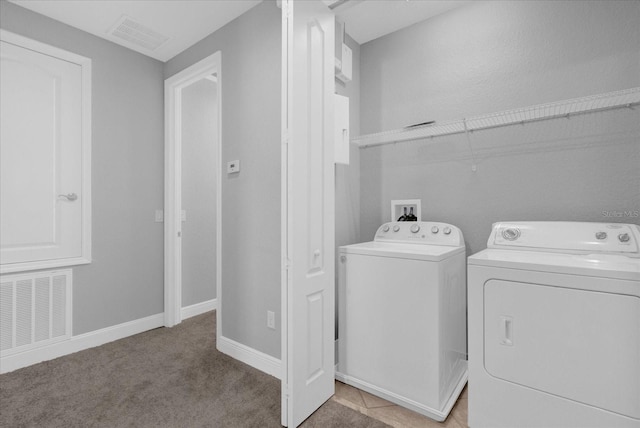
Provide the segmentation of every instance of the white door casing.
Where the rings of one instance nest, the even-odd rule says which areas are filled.
[[[2,273],[88,263],[91,259],[90,193],[91,83],[91,60],[5,31],[0,31],[1,44],[0,97],[0,240]]]
[[[218,51],[165,80],[165,190],[164,221],[165,225],[164,250],[165,265],[164,272],[164,318],[166,327],[171,327],[181,322],[182,296],[182,140],[182,97],[182,89],[204,78],[210,78],[215,72],[217,85],[217,130],[216,201],[216,277],[216,298],[217,302],[216,319],[216,337],[222,336],[221,250],[221,230],[222,226],[221,213],[221,152],[222,142],[221,135],[222,129],[221,116],[222,94],[221,52]]]
[[[283,6],[283,216],[283,287],[283,337],[282,424],[288,426],[297,426],[334,394],[334,302],[335,298],[334,253],[334,131],[333,127],[334,57],[334,15],[322,2],[284,0]]]

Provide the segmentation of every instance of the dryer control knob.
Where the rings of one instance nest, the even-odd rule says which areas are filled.
[[[511,241],[514,241],[520,237],[520,230],[517,228],[507,228],[502,231],[502,235],[504,239]]]
[[[431,229],[431,231],[433,234],[437,234],[439,232],[439,228],[437,226],[433,226]]]
[[[389,225],[384,225],[382,229],[384,233],[385,232],[388,232],[390,230]]]
[[[443,232],[445,235],[449,235],[451,232],[451,228],[449,227],[444,227],[443,230]]]
[[[619,235],[618,236],[619,241],[625,243],[630,241],[630,235],[627,233],[623,233]]]
[[[607,233],[605,232],[597,232],[595,236],[597,240],[603,240],[607,238]]]
[[[393,228],[394,233],[395,232],[398,232],[400,229],[401,228],[397,225],[396,224]]]
[[[420,231],[420,226],[417,224],[415,224],[410,227],[410,231],[413,233],[416,233]]]

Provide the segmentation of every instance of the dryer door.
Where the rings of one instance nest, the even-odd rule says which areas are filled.
[[[484,364],[488,373],[503,380],[631,417],[640,419],[640,364],[640,297],[510,281],[490,280],[484,285],[485,345]]]

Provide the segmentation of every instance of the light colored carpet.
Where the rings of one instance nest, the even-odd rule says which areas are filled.
[[[0,427],[280,427],[280,381],[274,378],[218,352],[215,348],[215,312],[210,312],[187,320],[172,329],[161,328],[12,372],[0,376]],[[330,400],[326,403],[304,423],[303,427],[385,427],[386,425]]]

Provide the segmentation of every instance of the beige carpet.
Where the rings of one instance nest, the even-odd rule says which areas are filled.
[[[280,381],[216,351],[215,346],[215,311],[186,320],[172,329],[161,328],[9,373],[0,376],[0,427],[280,427]],[[386,425],[330,400],[304,423],[304,427],[385,427]]]

